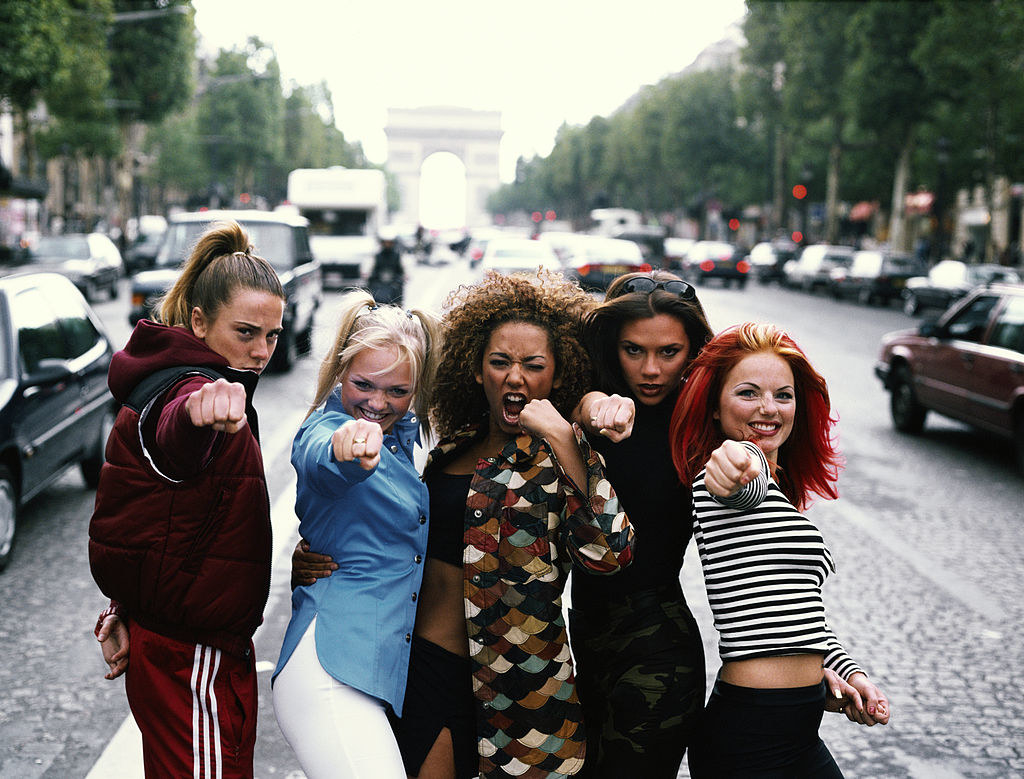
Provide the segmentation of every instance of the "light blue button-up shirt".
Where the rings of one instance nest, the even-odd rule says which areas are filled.
[[[337,680],[387,702],[400,716],[405,693],[411,640],[427,545],[429,496],[413,462],[413,448],[418,439],[418,421],[411,411],[384,436],[380,462],[372,471],[363,470],[357,462],[338,462],[333,455],[331,435],[352,416],[344,412],[337,390],[300,428],[293,443],[291,461],[297,473],[296,514],[300,519],[299,530],[313,551],[330,555],[340,567],[329,577],[318,579],[313,585],[297,587],[292,596],[292,616],[286,632],[274,678],[282,669],[315,616],[315,646],[322,667]]]

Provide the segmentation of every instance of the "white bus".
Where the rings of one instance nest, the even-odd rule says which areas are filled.
[[[324,288],[338,288],[363,285],[370,273],[377,248],[377,234],[386,219],[386,182],[384,173],[376,169],[352,169],[337,166],[323,169],[295,169],[288,175],[288,202],[309,220],[310,244],[315,257],[321,262]]]

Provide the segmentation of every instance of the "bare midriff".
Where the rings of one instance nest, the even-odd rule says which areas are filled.
[[[420,592],[414,631],[416,635],[462,657],[469,657],[463,594],[463,568],[429,557],[425,567]]]
[[[776,689],[804,687],[819,684],[823,677],[823,654],[800,654],[792,655],[754,658],[722,663],[721,678],[724,682],[737,686],[761,689]]]

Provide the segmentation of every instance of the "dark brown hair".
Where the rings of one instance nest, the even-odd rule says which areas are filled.
[[[646,292],[627,292],[622,288],[629,280],[640,277],[653,278],[656,282],[681,281],[679,277],[668,271],[657,270],[650,273],[632,273],[617,277],[608,287],[604,302],[586,316],[583,328],[584,342],[594,363],[595,375],[595,388],[607,393],[616,393],[628,396],[632,395],[622,373],[618,349],[619,338],[623,326],[631,321],[652,318],[660,313],[675,317],[684,327],[689,343],[689,352],[686,360],[687,366],[711,338],[713,334],[701,304],[695,295],[691,298],[685,298],[661,288]]]
[[[275,270],[269,262],[256,254],[247,234],[237,222],[227,221],[215,224],[202,235],[183,264],[181,275],[162,300],[159,309],[159,320],[167,325],[190,328],[192,310],[198,307],[210,322],[215,320],[222,306],[226,304],[239,288],[269,293],[285,300],[285,293]]]

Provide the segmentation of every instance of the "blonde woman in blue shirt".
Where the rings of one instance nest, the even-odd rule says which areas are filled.
[[[366,292],[352,292],[343,301],[340,325],[332,349],[321,364],[315,400],[293,443],[292,462],[297,474],[296,508],[301,536],[338,562],[338,571],[308,587],[296,588],[291,599],[293,611],[273,678],[274,708],[280,726],[308,778],[339,777],[405,778],[402,760],[386,715],[389,708],[400,716],[405,692],[411,640],[427,542],[428,494],[412,459],[419,432],[428,433],[426,416],[417,415],[412,406],[434,377],[440,343],[436,320],[428,313],[378,305]]]

